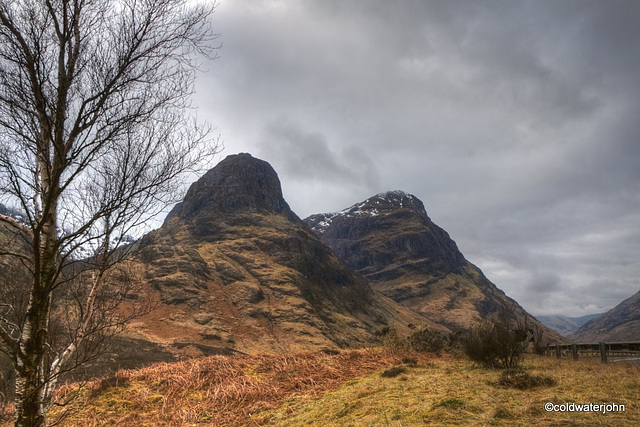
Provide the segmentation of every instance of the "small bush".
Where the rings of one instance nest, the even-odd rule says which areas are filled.
[[[407,356],[402,359],[402,363],[412,367],[416,367],[418,363],[418,361],[416,358]]]
[[[375,336],[382,337],[383,337],[390,333],[391,329],[389,326],[384,326],[379,329],[378,329],[374,332]]]
[[[526,328],[518,325],[518,321],[513,311],[503,307],[495,316],[477,323],[462,339],[463,349],[470,359],[488,367],[513,368],[519,366],[525,349],[527,333]]]
[[[405,368],[401,366],[397,366],[395,367],[389,368],[384,371],[380,374],[381,377],[386,378],[392,378],[397,377],[397,376],[406,372],[406,368]]]
[[[446,334],[426,328],[423,328],[409,335],[408,340],[411,349],[421,352],[437,353],[444,349],[447,345],[449,341]]]
[[[546,375],[533,375],[522,369],[508,369],[502,372],[500,379],[498,382],[499,385],[510,388],[514,388],[522,390],[527,390],[539,387],[546,387],[555,386],[557,383],[555,379]]]
[[[411,349],[406,339],[401,338],[395,328],[389,328],[383,336],[383,345],[391,354],[396,355],[405,355]]]
[[[533,337],[532,344],[532,349],[535,354],[542,355],[546,353],[548,344],[549,344],[549,340],[545,336],[545,332],[541,324],[537,323],[533,323],[532,330]]]

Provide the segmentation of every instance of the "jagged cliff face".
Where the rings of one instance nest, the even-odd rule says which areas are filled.
[[[268,163],[244,153],[228,157],[191,186],[183,202],[175,207],[161,228],[142,240],[144,250],[140,260],[146,266],[148,282],[155,290],[161,307],[137,325],[138,332],[151,340],[206,353],[229,349],[247,352],[278,351],[358,346],[372,341],[376,330],[386,325],[429,324],[427,320],[374,291],[363,278],[348,267],[292,212],[283,197],[277,175]]]
[[[390,266],[400,263],[404,260],[419,261],[420,265],[411,265],[410,269],[421,268],[430,272],[434,275],[442,275],[452,273],[460,273],[465,262],[455,243],[445,231],[431,222],[421,201],[414,196],[400,191],[395,191],[377,195],[337,213],[311,215],[305,220],[315,233],[352,267],[371,279],[384,278],[388,280],[404,274],[401,268],[390,270],[386,268],[381,271],[380,266]]]
[[[635,294],[604,314],[588,322],[579,328],[571,338],[577,342],[592,343],[603,341],[608,342],[636,342],[640,341],[640,291]]]
[[[416,196],[399,191],[378,194],[337,213],[312,215],[304,220],[315,233],[351,267],[362,274],[381,293],[437,322],[455,330],[466,329],[478,320],[506,305],[524,317],[526,312],[485,277],[478,268],[466,260],[446,231],[434,224],[428,216],[423,204]]]

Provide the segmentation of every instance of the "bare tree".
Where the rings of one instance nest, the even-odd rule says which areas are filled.
[[[13,257],[28,274],[23,314],[16,305],[5,301],[0,317],[0,350],[8,355],[15,369],[16,426],[44,426],[47,412],[53,403],[53,390],[60,375],[80,362],[79,349],[91,352],[90,338],[118,325],[121,318],[110,303],[112,283],[129,283],[123,268],[135,247],[124,245],[126,238],[177,198],[181,176],[203,164],[220,148],[216,140],[209,140],[210,128],[197,126],[189,104],[199,57],[213,57],[215,36],[208,21],[216,4],[179,0],[0,0],[0,195],[22,213],[23,221],[0,215],[0,220],[26,250],[17,250],[10,245],[0,247],[0,255]],[[54,343],[52,313],[59,312],[68,315],[67,339]],[[65,304],[76,300],[73,310]]]
[[[514,368],[518,366],[521,361],[526,345],[528,326],[527,318],[519,316],[513,307],[502,303],[498,310],[490,316],[482,320],[472,327],[464,336],[462,342],[465,353],[474,361],[490,367]]]

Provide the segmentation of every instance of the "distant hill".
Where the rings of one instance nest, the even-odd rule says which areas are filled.
[[[602,315],[604,313],[599,313],[578,317],[569,317],[561,315],[537,316],[536,317],[540,322],[564,336],[568,336],[574,333],[583,325],[590,320]]]
[[[622,342],[627,341],[636,342],[640,342],[640,291],[628,298],[612,309],[598,317],[589,321],[579,328],[570,338],[578,342],[597,342],[601,341],[616,342]]]
[[[339,212],[312,215],[305,220],[320,239],[330,247],[352,268],[359,272],[372,283],[373,287],[390,298],[453,330],[466,330],[475,322],[505,306],[522,318],[527,317],[533,319],[517,302],[508,297],[489,280],[485,276],[479,268],[467,261],[447,232],[432,222],[427,213],[422,202],[415,196],[399,190],[378,194]],[[539,324],[551,336],[557,339],[558,335]]]

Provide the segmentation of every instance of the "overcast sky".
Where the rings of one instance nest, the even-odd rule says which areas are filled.
[[[623,1],[511,1],[283,1],[221,0],[212,21],[223,45],[218,57],[199,78],[196,99],[200,115],[216,126],[226,147],[220,158],[244,151],[270,162],[279,174],[287,202],[300,217],[342,209],[381,191],[401,189],[420,197],[433,221],[449,232],[467,259],[481,268],[491,281],[533,314],[582,315],[606,311],[640,289],[640,1]]]

